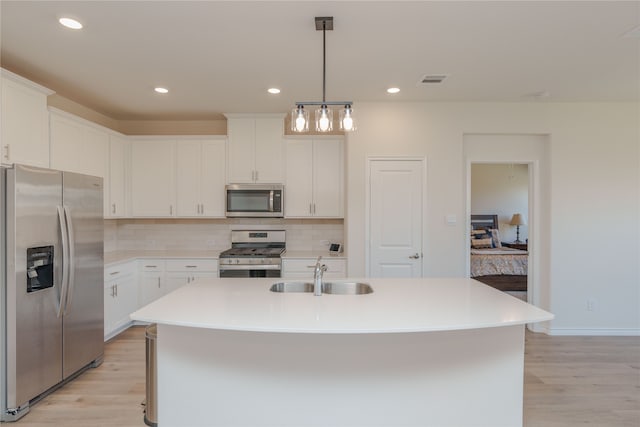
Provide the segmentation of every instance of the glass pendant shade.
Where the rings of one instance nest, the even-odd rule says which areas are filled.
[[[350,105],[345,105],[344,109],[339,112],[339,118],[340,130],[347,132],[356,130],[356,125],[353,116],[353,110]]]
[[[333,113],[326,105],[322,105],[321,108],[315,111],[315,115],[316,131],[321,132],[328,132],[332,131],[333,127]]]
[[[294,132],[309,132],[309,115],[302,105],[298,105],[295,109],[292,110],[291,117],[291,130]]]

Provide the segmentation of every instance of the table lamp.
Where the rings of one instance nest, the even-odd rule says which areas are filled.
[[[524,218],[520,213],[517,213],[512,216],[510,223],[510,225],[515,225],[517,228],[517,235],[516,239],[514,243],[518,243],[519,244],[523,243],[519,238],[519,227],[522,225],[526,225],[526,222]]]

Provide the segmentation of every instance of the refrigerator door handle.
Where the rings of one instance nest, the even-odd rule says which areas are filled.
[[[67,296],[68,282],[68,277],[67,277],[69,270],[68,265],[68,239],[67,226],[62,206],[58,206],[57,209],[61,235],[62,247],[62,276],[60,285],[59,300],[57,311],[57,315],[58,319],[62,315]]]
[[[68,207],[64,205],[64,211],[67,225],[68,245],[68,275],[66,300],[63,313],[66,315],[70,310],[72,302],[75,283],[75,242],[73,226],[71,214]]]

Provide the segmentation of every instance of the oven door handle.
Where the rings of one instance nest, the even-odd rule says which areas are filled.
[[[219,268],[220,271],[229,270],[280,270],[281,266],[276,264],[268,265],[262,265],[257,264],[253,265],[220,265]]]

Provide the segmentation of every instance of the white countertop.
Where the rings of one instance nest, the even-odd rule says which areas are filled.
[[[141,258],[184,258],[194,259],[199,258],[218,259],[219,255],[221,251],[215,250],[204,250],[200,251],[186,250],[132,250],[128,251],[117,251],[104,253],[104,262],[105,266],[113,265]]]
[[[270,285],[282,279],[204,279],[179,289],[142,308],[131,315],[134,320],[180,326],[214,329],[263,332],[316,333],[379,333],[441,331],[495,327],[551,320],[554,315],[471,279],[459,278],[386,279],[378,278],[347,280],[367,282],[375,289],[373,293],[365,295],[329,295],[315,296],[311,293],[275,293],[269,291]]]

